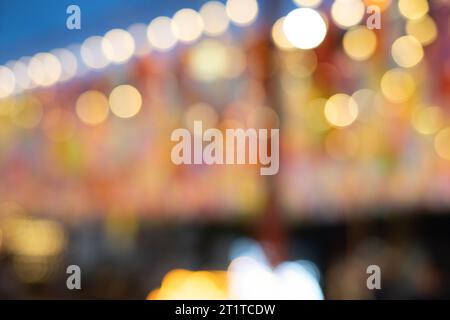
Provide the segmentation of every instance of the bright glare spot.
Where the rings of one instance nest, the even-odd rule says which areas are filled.
[[[167,51],[174,47],[177,43],[177,39],[173,32],[172,27],[171,18],[162,16],[153,20],[149,25],[147,31],[147,36],[150,43],[155,49],[162,51]]]
[[[409,73],[404,70],[398,68],[387,71],[383,76],[381,80],[381,90],[385,98],[390,101],[394,103],[403,103],[407,101],[411,98],[414,93],[416,89],[416,84],[413,77]]]
[[[343,43],[344,50],[348,56],[355,60],[361,61],[367,59],[371,57],[375,51],[377,46],[377,38],[375,32],[369,29],[364,26],[359,26],[346,32],[344,36]]]
[[[255,21],[257,17],[259,9],[258,4],[256,0],[228,0],[226,4],[226,11],[229,18],[233,23],[239,26],[245,26],[249,25]]]
[[[278,48],[286,50],[293,49],[294,47],[287,38],[283,29],[283,28],[285,17],[282,17],[275,22],[272,28],[272,38],[275,44]]]
[[[365,12],[365,7],[364,3],[360,0],[335,0],[331,8],[331,15],[333,20],[339,27],[344,28],[348,28],[356,25],[361,22],[364,16]]]
[[[134,54],[135,46],[134,40],[130,33],[124,30],[120,29],[113,29],[106,33],[102,40],[102,47],[103,53],[107,59],[115,63],[123,63],[130,59],[133,54]]]
[[[428,1],[426,0],[399,0],[398,3],[398,7],[400,12],[405,18],[414,20],[415,19],[419,19],[421,18],[428,13],[429,9]]]
[[[409,35],[398,38],[393,44],[392,47],[392,56],[395,62],[400,66],[406,68],[410,68],[415,66],[422,60],[424,56],[424,52],[423,48],[421,44],[417,39]]]
[[[448,127],[442,130],[436,135],[434,143],[436,153],[442,158],[448,160],[450,160],[450,127]]]
[[[285,300],[322,300],[324,297],[315,275],[310,270],[299,263],[295,262],[287,262],[283,263],[273,270],[265,264],[249,257],[241,256],[232,261],[229,267],[229,284],[230,296],[232,299],[247,300],[276,300],[280,299]]]
[[[192,300],[222,300],[227,299],[226,272],[218,272],[200,271],[194,272],[180,269],[171,271],[164,277],[160,288],[153,291],[147,297],[148,300],[183,300],[187,299]]]
[[[76,112],[80,120],[84,123],[90,125],[96,125],[101,123],[107,118],[109,109],[108,100],[104,94],[98,91],[92,90],[91,91],[87,91],[80,95],[76,103]]]
[[[229,19],[227,15],[225,5],[218,1],[209,1],[202,6],[200,10],[200,14],[203,19],[204,23],[204,32],[208,35],[215,36],[219,35],[223,33],[228,29],[229,23]]]
[[[130,118],[136,115],[140,111],[142,104],[142,99],[140,94],[138,90],[132,86],[128,85],[120,85],[113,89],[109,97],[109,102],[111,110],[115,115],[121,118]]]
[[[326,118],[329,123],[335,126],[342,127],[348,126],[353,123],[356,119],[358,115],[358,107],[357,103],[353,99],[353,98],[345,94],[337,94],[329,98],[325,106],[324,112]]]
[[[227,49],[222,42],[211,40],[204,40],[191,51],[189,58],[189,70],[192,77],[201,81],[208,82],[216,80],[225,76],[229,62],[229,58]]]
[[[320,45],[325,38],[327,31],[327,27],[325,21],[319,13],[313,9],[307,8],[299,8],[290,12],[286,17],[284,21],[283,28],[285,34],[288,41],[297,48],[302,49],[311,49]]]
[[[51,53],[55,55],[59,60],[62,68],[62,71],[60,79],[62,81],[66,81],[72,78],[76,75],[78,67],[78,63],[76,58],[75,56],[70,50],[66,49],[56,49],[51,52]]]
[[[436,24],[430,16],[427,15],[422,18],[415,20],[408,20],[406,26],[406,32],[410,35],[417,39],[421,44],[425,46],[430,44],[435,41],[438,35],[438,32]]]
[[[99,36],[93,36],[86,39],[83,43],[80,51],[83,62],[90,68],[96,69],[100,69],[104,68],[109,65],[110,61],[107,59],[103,53],[102,46],[103,38]]]
[[[425,108],[422,108],[416,111],[413,115],[412,119],[412,123],[415,129],[420,133],[425,135],[434,134],[442,127],[444,123],[443,118],[444,120],[444,115],[440,107],[429,107]]]
[[[28,67],[28,74],[31,79],[38,85],[43,86],[49,86],[53,84],[59,80],[62,71],[60,62],[53,54],[47,53],[37,53],[30,61]]]
[[[203,31],[204,25],[202,18],[199,13],[194,10],[190,9],[181,9],[173,16],[172,21],[172,26],[173,32],[178,39],[182,42],[190,43],[198,39],[201,35]]]
[[[8,96],[12,93],[13,93],[15,86],[15,78],[13,72],[8,68],[4,66],[0,66],[0,98],[4,98]]]
[[[319,6],[322,2],[322,0],[293,0],[295,4],[301,7],[308,7],[315,8]]]

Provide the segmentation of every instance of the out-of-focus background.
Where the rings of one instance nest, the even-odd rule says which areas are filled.
[[[450,0],[246,0],[206,1],[202,0],[0,1],[0,298],[251,299],[377,299],[450,298]],[[177,128],[191,128],[195,119],[215,128],[280,128],[280,172],[273,176],[260,176],[258,166],[236,165],[174,165],[171,160],[171,132]],[[67,290],[67,266],[76,264],[81,270],[81,290]],[[367,289],[367,268],[373,264],[381,268],[381,290]],[[68,30],[66,8],[75,4],[80,8],[81,30]]]

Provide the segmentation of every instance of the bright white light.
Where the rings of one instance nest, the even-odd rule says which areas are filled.
[[[133,54],[135,49],[135,45],[134,40],[130,33],[124,30],[120,29],[112,29],[106,33],[102,41],[102,47],[103,53],[107,59],[115,63],[121,64],[129,60]]]
[[[38,85],[43,86],[49,86],[57,82],[61,75],[61,64],[57,57],[52,54],[48,53],[37,53],[30,61],[28,67],[28,74],[31,79]]]
[[[155,49],[162,51],[167,51],[174,47],[177,42],[177,39],[173,33],[171,20],[170,18],[161,16],[153,20],[149,25],[147,31],[147,36],[150,43]]]
[[[172,21],[172,28],[174,33],[178,39],[182,42],[190,43],[198,39],[201,35],[204,27],[204,23],[202,18],[199,13],[194,10],[190,9],[181,9],[173,16]]]
[[[77,59],[73,53],[70,50],[66,49],[56,49],[51,52],[51,53],[57,57],[60,62],[62,70],[61,76],[60,79],[62,81],[66,81],[72,78],[76,75],[78,67],[78,64]]]
[[[110,61],[104,56],[102,49],[102,42],[103,38],[99,36],[93,36],[86,39],[83,43],[80,50],[81,56],[85,64],[89,67],[95,69],[100,69],[104,68],[109,65]]]
[[[287,39],[297,48],[302,49],[311,49],[320,45],[325,38],[327,31],[327,27],[325,22],[321,15],[316,10],[309,8],[299,8],[290,12],[286,17],[284,21],[283,29]]]
[[[314,264],[308,263],[306,268],[303,263],[293,262],[287,262],[283,263],[273,270],[266,264],[249,257],[238,257],[229,265],[229,285],[231,297],[235,299],[250,300],[323,300],[324,296],[316,276],[309,266]]]
[[[3,98],[8,96],[12,93],[13,93],[15,86],[15,78],[13,72],[8,68],[4,66],[0,66],[0,98]]]
[[[200,10],[200,15],[202,16],[204,23],[204,32],[209,35],[214,36],[220,35],[226,31],[229,25],[229,19],[227,15],[225,6],[223,3],[216,1],[209,1],[202,6]]]
[[[235,24],[239,26],[245,26],[249,25],[255,21],[257,17],[259,11],[258,4],[256,0],[228,0],[226,4],[226,11],[231,21]]]

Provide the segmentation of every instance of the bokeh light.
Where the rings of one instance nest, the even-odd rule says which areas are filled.
[[[416,83],[412,75],[406,71],[398,68],[387,71],[383,76],[381,82],[381,90],[385,98],[394,103],[403,103],[407,101],[411,98],[414,93],[416,89]]]
[[[364,16],[365,12],[365,8],[364,3],[360,0],[335,0],[331,8],[331,15],[333,20],[339,27],[344,28],[348,28],[356,25],[361,22]]]
[[[12,93],[13,93],[15,86],[15,78],[13,72],[8,68],[4,66],[0,66],[0,98],[3,98],[8,96]]]
[[[202,6],[200,10],[200,14],[203,20],[204,24],[204,32],[208,35],[212,36],[216,36],[224,33],[228,29],[229,25],[229,19],[227,14],[225,5],[218,1],[208,1]]]
[[[136,115],[140,111],[142,104],[142,99],[140,94],[137,89],[130,85],[120,85],[113,89],[109,96],[109,102],[111,110],[115,115],[121,118],[130,118]]]
[[[339,127],[345,127],[350,125],[357,119],[358,113],[358,106],[356,102],[350,96],[340,93],[342,94],[337,94],[329,98],[325,105],[324,113],[326,118],[330,124]]]
[[[106,33],[102,40],[102,48],[104,56],[112,62],[120,64],[125,62],[131,58],[134,53],[135,47],[135,43],[133,38],[128,31],[120,29],[112,29]]]
[[[406,32],[411,36],[417,39],[422,45],[426,46],[434,42],[438,36],[438,32],[436,24],[431,16],[425,15],[424,17],[416,20],[408,20],[406,24]]]
[[[423,16],[427,14],[429,9],[428,0],[399,0],[398,3],[398,7],[400,12],[405,18],[410,19],[419,19],[423,17]]]
[[[30,61],[28,67],[28,74],[31,80],[38,85],[43,86],[49,86],[57,82],[61,76],[62,70],[61,64],[59,60],[52,54],[48,53],[37,53]]]
[[[392,56],[395,62],[400,66],[406,68],[410,68],[415,66],[422,61],[424,55],[424,51],[422,46],[420,42],[415,38],[411,36],[404,36],[399,38],[393,43],[392,48]]]
[[[233,23],[239,26],[245,26],[249,25],[255,21],[257,17],[259,9],[258,4],[256,0],[228,0],[226,4],[226,11],[229,18]]]
[[[107,118],[109,109],[108,100],[104,94],[98,91],[92,90],[82,93],[78,98],[76,104],[76,112],[80,120],[84,123],[90,125],[97,125],[103,122]]]
[[[204,23],[201,15],[194,10],[190,9],[182,9],[173,16],[172,21],[172,26],[173,32],[178,39],[182,42],[190,43],[198,39],[202,35],[204,27]]]
[[[168,17],[162,17],[155,18],[149,25],[147,31],[148,40],[154,49],[161,51],[167,51],[174,47],[177,42],[177,38],[173,32],[171,19]]]
[[[81,56],[84,62],[89,68],[96,69],[100,69],[104,68],[110,64],[110,62],[104,54],[102,48],[103,38],[99,36],[93,36],[86,39],[83,43],[80,50]]]
[[[450,160],[450,128],[448,127],[446,128],[441,130],[436,136],[434,142],[435,150],[438,155],[442,158],[446,160]]]
[[[325,21],[319,13],[313,9],[309,8],[299,8],[290,12],[286,17],[283,24],[283,29],[289,42],[297,48],[302,49],[311,49],[320,45],[325,38],[327,31],[327,27]]]
[[[361,61],[370,58],[374,53],[376,49],[377,45],[377,38],[375,32],[369,29],[364,26],[360,26],[350,30],[345,33],[343,41],[343,46],[345,51],[348,56],[355,60]]]

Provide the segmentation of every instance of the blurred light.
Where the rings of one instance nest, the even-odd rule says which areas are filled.
[[[313,9],[309,8],[299,8],[290,12],[286,17],[283,24],[283,30],[289,42],[297,48],[302,49],[311,49],[320,45],[325,38],[327,31],[327,27],[325,21],[319,13]]]
[[[40,122],[42,118],[43,112],[43,108],[41,102],[36,98],[32,96],[24,96],[18,99],[17,99],[14,107],[10,109],[10,117],[13,123],[22,128],[27,129],[31,129],[37,126]]]
[[[135,49],[135,45],[133,37],[131,36],[129,32],[121,29],[112,29],[106,33],[102,40],[102,50],[105,57],[111,61],[118,64],[123,63],[129,60],[134,53]]]
[[[322,300],[324,297],[315,274],[308,268],[304,267],[304,265],[296,262],[286,262],[281,264],[274,270],[265,264],[257,261],[249,257],[242,256],[233,260],[229,267],[229,287],[231,299],[250,300]]]
[[[111,110],[115,115],[121,118],[130,118],[136,115],[140,111],[142,104],[142,99],[140,94],[138,90],[132,86],[128,85],[120,85],[115,88],[111,91],[109,98],[109,102]]]
[[[46,257],[58,255],[63,250],[65,243],[65,236],[64,231],[60,224],[49,220],[34,220],[23,218],[19,219],[16,219],[9,230],[7,241],[8,248],[14,255],[33,257]]]
[[[393,43],[392,48],[392,56],[395,62],[400,66],[406,68],[410,68],[416,65],[422,60],[424,56],[424,52],[421,44],[418,40],[411,36],[404,36],[399,38]]]
[[[13,72],[8,68],[4,66],[0,66],[0,98],[4,98],[8,96],[13,93],[15,86],[15,78]]]
[[[60,80],[62,81],[66,81],[72,78],[76,75],[78,67],[78,63],[76,58],[75,56],[70,50],[66,49],[56,49],[51,52],[51,53],[57,57],[60,63],[62,69],[61,72]]]
[[[177,43],[177,39],[173,32],[172,27],[171,18],[162,16],[154,19],[149,25],[147,31],[147,36],[150,43],[155,49],[162,51],[167,51],[174,47]]]
[[[398,3],[398,7],[400,12],[405,18],[410,19],[419,19],[421,18],[428,13],[429,9],[428,1],[426,0],[399,0]]]
[[[173,270],[167,274],[164,278],[160,289],[155,290],[148,295],[147,300],[154,300],[223,300],[228,298],[227,291],[226,276],[226,272],[217,272],[201,271],[193,272],[186,270]]]
[[[181,9],[173,16],[172,21],[172,26],[173,32],[178,39],[182,42],[188,43],[192,42],[196,40],[201,36],[203,32],[204,24],[202,18],[199,13],[194,10],[190,9]]]
[[[31,79],[38,85],[43,86],[49,86],[57,82],[61,75],[62,70],[60,62],[53,54],[47,53],[38,53],[30,60],[28,68],[28,74]]]
[[[276,46],[281,49],[286,50],[293,49],[294,47],[290,41],[287,38],[284,31],[283,26],[285,18],[286,17],[282,17],[275,22],[272,28],[272,38]]]
[[[200,10],[200,14],[203,19],[204,23],[204,32],[208,35],[215,36],[219,35],[223,33],[228,29],[229,23],[229,19],[226,12],[226,8],[224,4],[218,1],[209,1],[202,6]]]
[[[230,58],[227,49],[223,43],[215,40],[208,39],[203,41],[193,48],[189,57],[189,70],[192,77],[198,80],[206,82],[214,81],[223,77],[227,72]]]
[[[436,136],[434,141],[434,145],[436,153],[442,158],[448,160],[450,160],[450,127],[449,127],[442,129]]]
[[[364,3],[360,0],[335,0],[331,8],[331,15],[333,20],[339,27],[344,28],[348,28],[356,25],[360,23],[364,16],[365,12],[365,7]]]
[[[391,0],[364,0],[364,2],[367,7],[371,6],[375,6],[379,8],[382,12],[386,10],[391,4]]]
[[[430,16],[427,15],[422,18],[415,20],[408,20],[406,24],[406,32],[411,36],[417,39],[421,44],[425,46],[430,44],[436,40],[438,33],[437,27],[434,21]]]
[[[336,94],[328,99],[325,106],[324,112],[325,116],[329,123],[335,126],[342,127],[348,126],[353,123],[356,119],[358,115],[358,107],[356,102],[349,96],[345,94]]]
[[[348,56],[355,60],[361,61],[369,59],[374,53],[376,49],[377,45],[377,38],[375,32],[369,29],[364,26],[359,26],[346,32],[343,39],[343,44],[344,50]]]
[[[442,127],[444,123],[443,119],[444,115],[440,107],[428,107],[426,108],[422,108],[416,111],[413,115],[412,119],[412,123],[415,129],[420,133],[426,135],[435,133]]]
[[[132,25],[127,29],[129,33],[130,33],[134,40],[135,46],[135,54],[138,56],[143,56],[149,54],[151,51],[151,47],[149,42],[147,38],[147,25],[143,23],[137,23]]]
[[[11,64],[11,69],[14,73],[15,81],[18,90],[23,90],[28,89],[32,87],[32,82],[28,74],[28,60],[27,62],[20,60]],[[0,81],[1,84],[3,82],[1,81]],[[0,95],[1,97],[1,92]]]
[[[83,43],[80,50],[81,56],[84,63],[89,67],[95,69],[100,69],[104,68],[109,65],[110,61],[106,57],[103,52],[102,46],[103,38],[99,36],[93,36],[86,39]]]
[[[283,286],[282,287],[281,299],[298,300],[323,300],[324,296],[317,278],[317,267],[312,263],[308,261],[303,262],[284,262],[276,268],[276,272]]]
[[[80,95],[76,103],[76,112],[80,120],[86,124],[92,125],[96,125],[101,123],[107,118],[109,109],[108,100],[102,92],[92,90],[91,91],[87,91]]]
[[[257,17],[259,9],[258,4],[256,0],[228,0],[226,4],[226,11],[229,18],[233,23],[239,26],[245,26],[249,25],[255,21]]]
[[[315,8],[319,6],[322,2],[322,0],[293,0],[295,4],[301,7],[308,7]]]
[[[414,93],[416,89],[416,84],[413,77],[409,73],[404,70],[398,68],[387,71],[383,76],[381,80],[381,90],[385,98],[394,103],[403,103],[407,101],[411,98]]]

